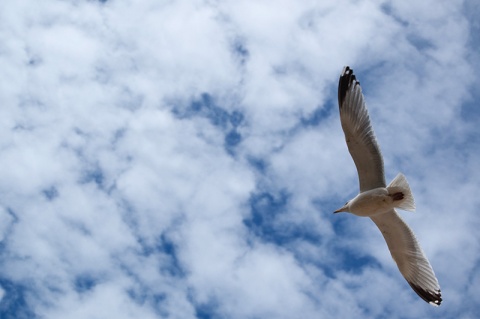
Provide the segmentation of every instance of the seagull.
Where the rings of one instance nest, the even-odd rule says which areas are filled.
[[[414,199],[408,183],[404,175],[399,173],[387,187],[385,181],[383,159],[369,117],[361,87],[350,67],[345,66],[339,79],[338,96],[341,124],[344,132],[347,145],[358,172],[360,190],[359,194],[333,213],[348,212],[358,216],[370,217],[380,230],[383,235],[391,254],[401,273],[414,291],[425,301],[435,306],[439,306],[442,301],[440,286],[431,266],[420,246],[413,232],[398,214],[394,208],[409,211],[415,211]]]

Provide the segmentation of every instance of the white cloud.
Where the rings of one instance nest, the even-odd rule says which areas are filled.
[[[334,1],[317,4],[294,1],[245,1],[137,2],[116,0],[108,1],[61,2],[33,5],[27,1],[7,1],[0,16],[0,131],[0,312],[16,317],[28,314],[51,318],[115,317],[120,318],[270,317],[281,318],[352,317],[472,317],[478,302],[463,308],[466,297],[478,293],[478,203],[478,139],[470,99],[476,94],[474,38],[468,34],[479,26],[462,2],[424,3],[409,1]],[[415,231],[438,276],[444,295],[444,306],[434,310],[417,297],[398,272],[380,233],[369,220],[330,213],[357,191],[356,171],[345,146],[337,112],[336,89],[339,74],[344,64],[351,64],[361,82],[384,157],[388,180],[403,170],[416,194],[417,213],[402,214]]]

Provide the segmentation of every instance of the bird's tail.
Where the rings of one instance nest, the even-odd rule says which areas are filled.
[[[408,211],[415,211],[415,202],[411,191],[408,183],[405,176],[400,172],[392,181],[387,187],[388,192],[390,196],[394,197],[395,207],[400,209]]]

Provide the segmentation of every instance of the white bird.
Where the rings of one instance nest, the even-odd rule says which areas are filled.
[[[415,208],[414,199],[406,179],[401,172],[387,187],[385,181],[383,159],[372,128],[360,85],[350,68],[345,66],[339,80],[338,96],[341,122],[348,148],[357,168],[360,186],[360,193],[335,212],[349,212],[359,216],[369,216],[380,230],[384,237],[393,258],[403,276],[416,293],[427,302],[435,306],[441,305],[442,300],[440,286],[431,266],[420,246],[413,232],[397,213],[395,208],[414,212]]]

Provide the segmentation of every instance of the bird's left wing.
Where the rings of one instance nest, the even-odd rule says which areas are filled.
[[[341,123],[349,151],[355,163],[358,173],[360,188],[360,192],[379,187],[386,187],[385,181],[383,159],[372,128],[360,85],[352,71],[347,65],[343,70],[339,80],[338,97]]]
[[[382,233],[386,241],[392,256],[402,274],[414,291],[423,299],[427,302],[438,307],[442,301],[440,287],[431,265],[422,250],[413,232],[393,208],[392,210],[386,213],[377,215],[371,217]]]

